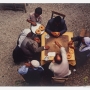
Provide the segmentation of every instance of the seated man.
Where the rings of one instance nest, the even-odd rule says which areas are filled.
[[[30,13],[29,18],[28,16],[27,22],[31,23],[31,25],[36,26],[36,22],[41,23],[42,19],[41,15],[42,13],[42,8],[41,7],[37,7],[35,10],[35,12]]]
[[[64,19],[63,19],[59,16],[56,17],[49,20],[46,26],[46,29],[45,29],[48,34],[55,37],[58,37],[67,31],[67,27],[65,23]]]
[[[90,50],[90,37],[82,37],[78,36],[70,39],[72,40],[68,43],[69,47],[71,47],[73,43],[73,42],[77,41],[78,43],[76,47],[78,47],[80,52],[83,52],[87,50]]]
[[[21,66],[18,70],[18,72],[21,76],[22,74],[22,76],[25,80],[25,81],[31,85],[39,85],[43,74],[44,69],[42,68],[44,67],[41,67],[39,62],[37,60],[33,60],[30,62],[24,64],[26,65]]]
[[[71,71],[69,69],[69,64],[67,58],[66,52],[64,47],[62,47],[59,43],[55,41],[55,43],[60,49],[60,55],[58,52],[54,58],[54,60],[50,63],[49,68],[54,74],[54,77],[59,78],[61,78],[69,76],[71,73]]]
[[[24,29],[19,36],[17,41],[17,45],[13,51],[13,54],[12,54],[14,61],[15,64],[19,64],[24,61],[26,61],[26,57],[25,57],[23,52],[21,48],[21,45],[26,36],[31,37],[30,29]]]
[[[87,61],[90,56],[90,37],[82,37],[79,36],[71,38],[71,41],[68,43],[69,47],[73,48],[74,50],[75,48],[75,52],[76,64],[76,68],[83,66]],[[77,42],[76,46],[74,47],[72,47],[73,42]]]
[[[47,46],[43,46],[39,47],[38,44],[39,42],[40,44],[40,39],[36,36],[35,35],[32,37],[27,36],[24,40],[21,45],[21,48],[24,53],[26,58],[27,58],[27,60],[37,59],[40,60],[40,52],[44,50],[48,50],[49,48],[49,46],[45,45]]]

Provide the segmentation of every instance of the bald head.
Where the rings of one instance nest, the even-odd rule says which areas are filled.
[[[55,63],[60,64],[62,62],[62,58],[61,54],[57,53],[54,58]]]

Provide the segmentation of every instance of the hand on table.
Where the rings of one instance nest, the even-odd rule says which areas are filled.
[[[51,32],[52,35],[56,37],[59,37],[60,36],[60,32]]]
[[[73,49],[75,49],[74,45],[73,47],[72,44],[73,46],[73,41],[71,40],[68,44],[69,47]]]
[[[75,47],[71,45],[69,45],[70,48],[75,49]]]
[[[73,43],[72,39],[70,42],[69,40],[68,46],[73,44]]]
[[[50,48],[47,44],[45,47],[45,50],[48,50]]]
[[[60,42],[55,41],[55,43],[60,49],[61,45],[58,43]]]

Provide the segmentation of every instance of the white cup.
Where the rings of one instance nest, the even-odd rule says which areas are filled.
[[[45,56],[44,60],[47,61],[49,60],[49,56]]]
[[[46,39],[49,39],[50,37],[49,33],[48,35],[47,33],[45,36]]]

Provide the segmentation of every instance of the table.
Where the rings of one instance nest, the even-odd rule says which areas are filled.
[[[68,43],[71,40],[71,37],[73,37],[73,32],[65,32],[61,37],[59,37],[61,42],[59,42],[61,45],[64,46],[66,50],[66,52],[70,51],[71,48],[68,47]],[[45,35],[47,35],[47,33],[46,32],[44,32],[41,37],[41,46],[45,46],[46,44],[48,45],[49,44],[50,47],[53,47],[54,46],[53,43],[51,41],[53,40],[54,43],[54,39],[56,40],[59,40],[57,38],[54,38],[48,41],[46,41],[46,39],[45,39]],[[45,57],[47,53],[48,53],[48,51],[50,52],[54,52],[52,50],[55,50],[56,49],[56,47],[54,47],[55,49],[52,48],[51,51],[49,50],[47,51],[45,50],[41,52],[41,65],[44,65],[47,61],[45,61]],[[76,65],[76,61],[75,61],[75,53],[72,53],[72,57],[70,59],[67,60],[69,61],[69,64],[73,66],[75,66]],[[54,56],[51,56],[49,57],[49,61],[52,61],[53,60]],[[58,48],[57,51],[55,51],[55,52],[58,52],[58,50],[61,50]],[[64,39],[66,37],[66,39]],[[62,37],[63,39],[61,39]],[[50,41],[50,43],[48,43]],[[64,41],[61,40],[64,40]],[[62,43],[62,42],[64,42]],[[47,43],[46,43],[47,42]],[[66,43],[67,43],[67,44]],[[51,45],[50,45],[51,44]]]

